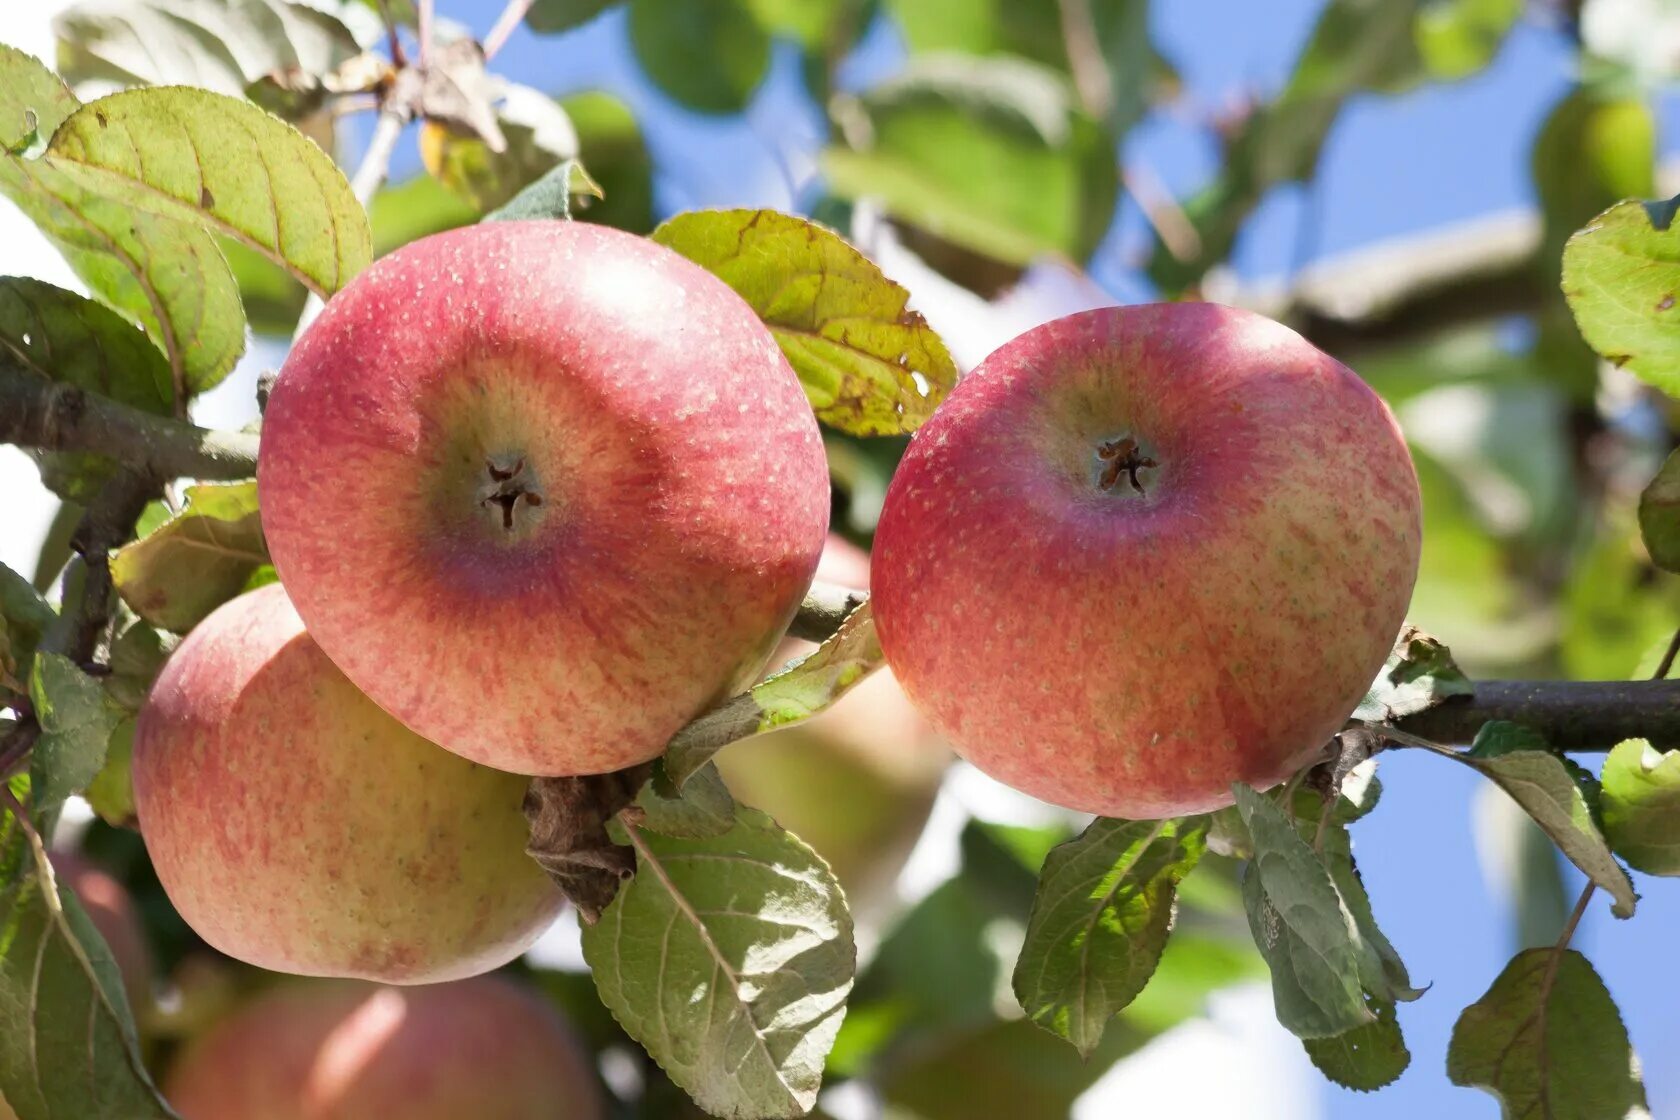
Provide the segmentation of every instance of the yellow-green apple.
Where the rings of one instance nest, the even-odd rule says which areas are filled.
[[[1045,801],[1102,815],[1147,819],[1208,810],[1230,803],[1232,782],[1272,785],[1307,762],[1342,725],[1383,664],[1400,627],[1416,575],[1420,542],[1419,485],[1402,436],[1386,405],[1354,373],[1278,323],[1238,309],[1190,303],[1103,309],[1069,316],[1026,332],[991,355],[960,384],[913,440],[890,485],[874,542],[874,615],[885,655],[910,698],[961,754],[994,778]]]
[[[118,879],[79,854],[56,850],[51,857],[59,885],[71,888],[94,927],[104,939],[121,976],[127,996],[137,1019],[144,1018],[145,1005],[149,1002],[153,975],[153,959],[139,914],[128,891]]]
[[[140,827],[161,883],[183,918],[214,948],[251,964],[286,972],[419,984],[460,978],[498,967],[523,951],[548,927],[562,903],[558,891],[524,850],[529,832],[520,808],[528,780],[461,759],[414,734],[363,696],[312,641],[280,586],[272,583],[221,606],[188,635],[161,671],[137,720],[132,782]]]
[[[674,731],[704,707],[755,678],[809,585],[826,531],[829,497],[825,457],[811,408],[774,339],[741,297],[701,268],[649,240],[587,223],[534,221],[484,224],[424,238],[382,259],[338,294],[287,357],[267,406],[258,474],[265,532],[280,577],[321,649],[375,702],[427,739],[484,764],[531,775],[609,772],[656,757]]]
[[[188,1045],[164,1081],[164,1095],[185,1120],[508,1120],[598,1120],[605,1115],[603,1095],[589,1058],[564,1021],[539,997],[500,977],[486,976],[445,984],[401,989],[350,982],[291,982],[266,991]]]
[[[715,759],[729,787],[741,801],[764,810],[823,855],[843,885],[855,915],[869,916],[891,901],[891,886],[925,824],[950,753],[905,696],[888,669],[869,676],[822,715],[789,729],[732,744]],[[830,536],[817,570],[817,579],[861,589],[869,586],[869,555],[839,536]],[[815,647],[791,639],[783,643],[772,663],[778,665]]]

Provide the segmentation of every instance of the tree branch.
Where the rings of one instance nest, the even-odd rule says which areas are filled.
[[[215,431],[138,410],[71,385],[46,380],[0,354],[0,441],[37,449],[96,453],[111,457],[133,471],[161,478],[191,477],[203,479],[232,480],[252,477],[256,468],[258,441],[256,435]]]
[[[1680,680],[1596,681],[1519,681],[1497,680],[1476,682],[1471,696],[1454,697],[1427,711],[1396,721],[1397,728],[1439,743],[1468,744],[1485,721],[1504,720],[1520,723],[1541,733],[1552,746],[1565,751],[1603,752],[1627,738],[1645,738],[1660,750],[1680,748]]]
[[[114,591],[108,554],[132,537],[135,525],[146,505],[162,491],[161,479],[143,470],[124,467],[105,483],[88,507],[70,539],[76,555],[65,577],[65,590],[60,613],[43,639],[41,649],[62,654],[81,665],[92,659],[103,631],[109,625]]]

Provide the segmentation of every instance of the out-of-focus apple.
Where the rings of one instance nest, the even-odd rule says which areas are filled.
[[[249,963],[286,972],[419,984],[465,977],[503,965],[533,943],[559,912],[562,896],[525,850],[529,830],[520,807],[529,780],[471,762],[423,740],[365,698],[311,640],[279,584],[271,584],[224,604],[191,632],[160,672],[136,723],[132,777],[139,823],[160,881],[183,918],[214,948]]]
[[[814,415],[795,375],[757,314],[722,281],[674,252],[639,237],[582,222],[530,221],[477,225],[418,240],[383,258],[337,294],[288,355],[266,407],[259,472],[264,527],[277,570],[316,641],[357,686],[419,735],[483,764],[530,775],[573,775],[614,771],[656,757],[682,723],[755,678],[803,598],[823,543],[829,508],[828,470]]]
[[[889,670],[879,670],[828,710],[804,724],[730,745],[716,757],[726,783],[739,800],[765,810],[825,857],[845,889],[855,914],[867,919],[891,899],[890,887],[925,824],[950,753],[904,695]],[[869,555],[845,539],[830,535],[815,578],[856,588],[869,587]],[[775,667],[814,648],[811,644],[789,639],[777,652]]]
[[[555,1010],[535,995],[500,977],[485,976],[453,983],[401,989],[349,982],[292,982],[263,993],[189,1044],[164,1081],[165,1096],[185,1120],[557,1120],[599,1120],[605,1113],[603,1094],[586,1052]]]
[[[1268,787],[1304,765],[1342,725],[1383,664],[1402,623],[1417,571],[1421,531],[1418,482],[1401,433],[1387,407],[1355,374],[1282,325],[1251,313],[1207,303],[1105,308],[1066,317],[1025,333],[980,363],[916,434],[889,487],[875,540],[874,614],[884,653],[910,698],[962,755],[998,780],[1051,803],[1108,816],[1149,819],[1210,810],[1230,803],[1233,781]]]

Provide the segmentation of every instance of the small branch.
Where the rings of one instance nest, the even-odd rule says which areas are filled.
[[[256,435],[215,431],[139,410],[60,382],[47,381],[0,354],[0,441],[37,449],[96,453],[109,456],[130,469],[161,478],[189,477],[230,481],[253,476],[256,467],[258,442]]]
[[[868,592],[819,581],[811,586],[788,630],[789,636],[819,643],[832,636],[850,613],[868,599]]]
[[[1680,653],[1680,629],[1677,629],[1671,638],[1668,646],[1652,678],[1659,681],[1667,679],[1677,657]]]
[[[132,537],[135,524],[147,504],[163,490],[161,480],[143,471],[121,469],[106,483],[87,508],[70,539],[73,550],[78,554],[65,581],[65,596],[57,619],[42,641],[41,649],[62,654],[79,664],[89,663],[110,620],[114,590],[108,554]]]
[[[387,178],[395,147],[406,126],[413,120],[422,86],[421,72],[415,68],[400,68],[387,92],[367,148],[351,180],[352,192],[365,210]],[[312,292],[302,309],[294,333],[294,340],[302,335],[324,307],[324,301]],[[422,52],[425,41],[422,37]]]
[[[37,720],[32,717],[21,720],[0,742],[0,789],[3,785],[28,757],[40,735],[40,728]]]
[[[486,62],[494,57],[519,25],[533,4],[534,0],[508,0],[496,22],[481,44]]]
[[[1202,252],[1201,238],[1194,225],[1171,192],[1147,164],[1135,161],[1130,165],[1121,168],[1123,186],[1136,202],[1164,248],[1178,261],[1195,260]]]
[[[1506,720],[1522,724],[1540,733],[1554,747],[1562,751],[1605,752],[1624,739],[1645,738],[1660,750],[1680,748],[1680,680],[1628,681],[1493,681],[1475,682],[1473,695],[1450,698],[1434,708],[1397,721],[1395,727],[1406,735],[1434,743],[1467,744],[1480,727],[1489,720]]]
[[[1089,0],[1059,0],[1060,18],[1065,49],[1081,108],[1097,121],[1106,121],[1112,109],[1114,98],[1112,76],[1097,39],[1097,30]]]

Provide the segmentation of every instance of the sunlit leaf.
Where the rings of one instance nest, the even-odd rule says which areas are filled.
[[[684,213],[658,226],[651,238],[704,266],[729,284],[763,319],[791,363],[822,421],[854,435],[903,434],[920,426],[955,383],[958,372],[944,344],[919,313],[907,309],[909,293],[835,233],[804,219],[768,210],[721,210]]]
[[[158,627],[180,633],[191,629],[214,609],[244,590],[254,571],[268,560],[258,507],[255,482],[203,483],[187,488],[182,512],[155,530],[118,550],[111,559],[111,575],[121,597],[140,617]]]
[[[1646,740],[1634,739],[1619,743],[1608,756],[1600,776],[1604,833],[1615,852],[1636,869],[1655,875],[1680,876],[1680,751],[1657,752]]]
[[[742,1119],[800,1116],[812,1109],[820,1085],[823,1063],[841,1023],[856,964],[852,924],[838,885],[822,860],[762,813],[741,808],[734,828],[722,836],[682,840],[626,826],[638,868],[597,923],[584,929],[583,947],[603,1000],[628,1032],[647,1049],[669,1076],[709,1113]]]

